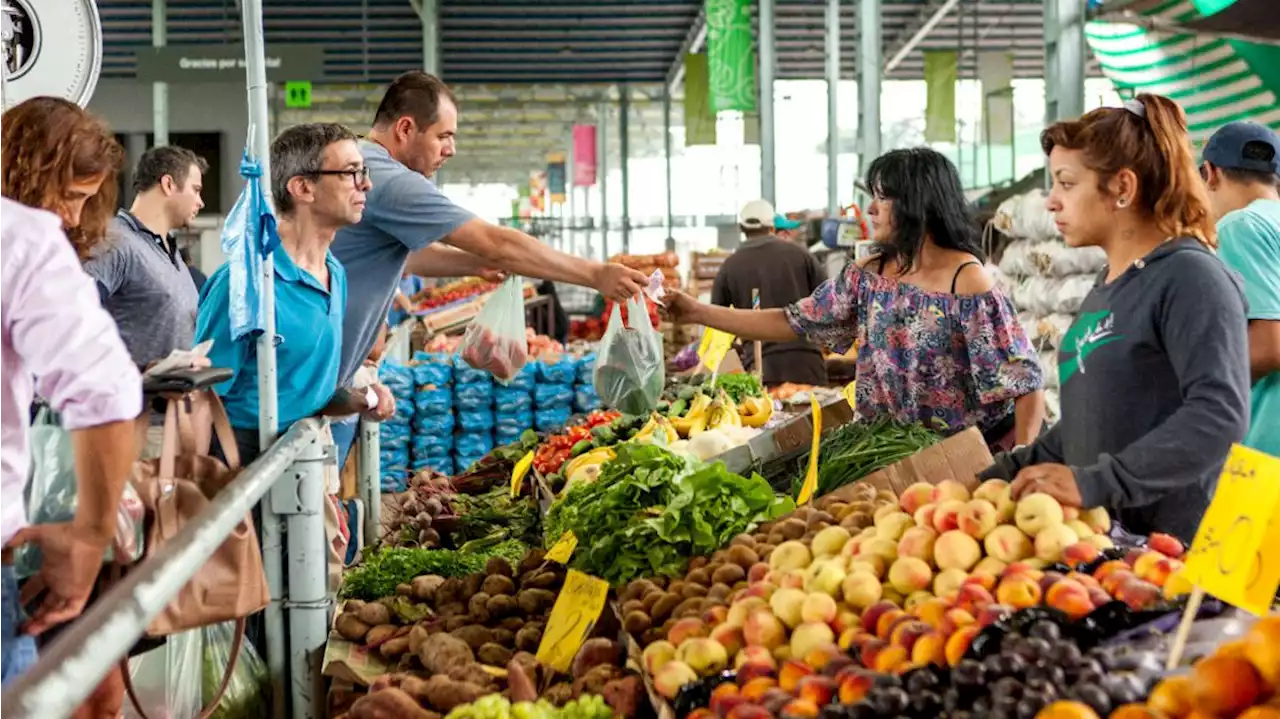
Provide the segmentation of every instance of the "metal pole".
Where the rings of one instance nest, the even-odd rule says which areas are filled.
[[[825,73],[827,88],[827,111],[828,133],[826,146],[827,166],[827,210],[829,215],[834,216],[839,212],[839,124],[838,120],[840,65],[840,17],[841,5],[840,0],[827,0],[825,18]]]
[[[153,146],[163,146],[169,144],[169,105],[168,86],[167,82],[153,82],[153,107]],[[152,0],[152,47],[161,48],[165,46],[167,41],[167,0]]]
[[[863,174],[870,163],[881,154],[881,34],[881,0],[859,0],[858,18],[859,42],[857,47],[858,59],[859,112],[860,116],[859,128],[861,152],[858,172]]]
[[[324,696],[321,672],[321,662],[328,632],[329,592],[324,520],[324,503],[328,501],[325,484],[325,463],[335,461],[332,445],[317,441],[305,446],[284,479],[273,486],[272,501],[278,509],[288,505],[286,536],[288,551],[288,602],[290,690],[292,715],[295,719],[314,719],[324,715]]]
[[[621,183],[622,235],[622,250],[624,254],[630,252],[629,155],[629,132],[630,94],[628,85],[624,83],[618,85],[619,95],[619,132]]]
[[[272,718],[283,719],[286,711],[284,680],[287,669],[283,611],[284,591],[283,547],[280,520],[271,501],[265,501],[261,506],[264,571],[272,601],[264,611],[268,671],[271,678],[272,700]],[[268,203],[271,197],[269,113],[261,0],[242,0],[242,24],[246,57],[247,99],[249,118],[248,140],[250,155],[256,159],[262,170],[261,185]],[[257,340],[259,411],[259,444],[264,450],[275,441],[278,430],[277,379],[275,337],[274,259],[268,254],[262,261],[261,287],[263,332]]]
[[[322,425],[316,419],[304,419],[294,424],[289,431],[211,500],[208,507],[98,599],[50,645],[43,650],[38,664],[5,689],[0,700],[0,713],[7,719],[46,719],[70,716],[109,671],[113,669],[150,624],[241,523],[252,508],[281,477],[304,448],[317,443]]]
[[[381,532],[380,441],[380,427],[378,423],[357,419],[358,433],[358,465],[360,494],[365,507],[364,539],[366,547],[371,547],[379,541]]]
[[[1045,122],[1050,123],[1079,116],[1084,113],[1085,56],[1084,23],[1084,4],[1076,0],[1044,0],[1045,34],[1045,76],[1047,80],[1045,88]]]
[[[671,119],[672,107],[671,89],[669,85],[664,85],[663,94],[663,135],[665,186],[665,207],[666,211],[665,224],[666,231],[665,246],[667,251],[675,252],[673,208]]]
[[[608,184],[608,142],[607,138],[608,112],[609,104],[601,101],[599,109],[599,119],[597,123],[599,151],[597,160],[601,213],[601,260],[607,259],[609,243]]]
[[[761,170],[761,196],[772,204],[776,196],[776,174],[774,82],[777,68],[775,41],[775,0],[759,0],[758,36],[760,77],[759,100],[758,105],[760,124]]]
[[[422,26],[423,48],[423,69],[428,73],[440,77],[440,57],[438,0],[421,0],[420,11],[420,18]]]

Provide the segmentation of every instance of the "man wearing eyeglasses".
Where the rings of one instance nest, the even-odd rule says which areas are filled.
[[[387,388],[376,384],[369,391],[341,389],[338,380],[339,361],[348,296],[346,271],[329,250],[339,229],[361,221],[371,183],[354,134],[339,124],[321,123],[291,127],[276,137],[271,148],[272,189],[281,243],[274,251],[279,426],[282,432],[297,420],[318,414],[345,415],[360,413],[379,421],[394,413],[394,400]],[[214,340],[209,357],[214,367],[231,368],[232,378],[215,389],[222,395],[244,464],[258,456],[258,385],[255,337],[232,339],[229,316],[230,266],[225,264],[212,274],[201,293],[195,341]]]

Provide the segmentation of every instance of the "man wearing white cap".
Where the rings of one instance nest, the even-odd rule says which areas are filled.
[[[713,284],[711,302],[717,305],[751,309],[755,290],[759,292],[759,309],[783,308],[811,294],[826,278],[815,257],[798,244],[779,239],[774,234],[778,219],[773,206],[766,200],[758,199],[747,203],[739,214],[739,226],[746,239],[736,252],[724,262]],[[812,344],[802,339],[796,341],[764,344],[762,350],[764,366],[762,376],[765,385],[776,385],[788,382],[824,386],[828,380],[822,353]],[[754,363],[753,352],[743,352],[743,365],[750,369]]]

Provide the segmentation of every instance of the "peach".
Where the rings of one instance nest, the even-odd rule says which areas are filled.
[[[860,628],[851,628],[840,632],[837,641],[837,646],[843,651],[848,652],[854,645],[861,632]]]
[[[904,594],[909,594],[929,587],[932,580],[932,570],[924,560],[912,557],[899,557],[890,567],[888,577],[890,582],[895,589]]]
[[[866,640],[860,645],[858,650],[860,660],[863,666],[869,669],[875,666],[880,654],[890,646],[888,642],[875,637]]]
[[[972,499],[981,499],[990,502],[993,506],[997,506],[1011,497],[1011,483],[1001,479],[990,479],[983,482],[972,492]]]
[[[875,633],[878,638],[887,640],[890,634],[893,624],[904,617],[910,617],[905,612],[899,609],[893,609],[881,615],[878,619],[875,625]]]
[[[1098,713],[1088,705],[1078,701],[1058,700],[1051,703],[1035,715],[1037,719],[1099,719]]]
[[[835,694],[838,688],[834,679],[827,676],[815,675],[802,678],[798,685],[798,695],[801,700],[807,700],[819,707],[827,705]]]
[[[864,540],[857,558],[860,559],[868,555],[872,555],[880,557],[887,562],[891,562],[897,558],[897,550],[898,542],[879,536]]]
[[[836,644],[824,644],[810,650],[802,659],[808,665],[818,671],[825,673],[827,666],[831,661],[845,658],[844,654]]]
[[[729,656],[734,656],[745,647],[745,640],[742,628],[732,625],[722,624],[713,628],[710,635],[710,639],[720,644]]]
[[[855,612],[841,606],[835,618],[831,623],[834,630],[839,634],[850,629],[861,629],[861,621],[859,615]]]
[[[984,537],[984,546],[988,555],[1006,563],[1016,562],[1034,556],[1034,546],[1029,537],[1014,525],[1001,525],[996,527]]]
[[[955,569],[967,571],[973,567],[981,558],[982,554],[981,549],[976,539],[969,535],[958,530],[952,530],[943,533],[936,542],[934,548],[936,565],[940,570]]]
[[[802,542],[793,540],[778,545],[769,556],[768,560],[771,568],[780,571],[804,569],[812,562],[812,554],[809,547]]]
[[[955,603],[957,607],[963,609],[976,616],[983,607],[996,601],[990,591],[977,584],[965,584],[960,587]]]
[[[1064,612],[1073,619],[1079,619],[1086,615],[1094,609],[1094,603],[1090,598],[1088,590],[1085,586],[1074,580],[1064,578],[1051,586],[1045,596],[1045,603],[1049,606]]]
[[[775,617],[789,628],[797,626],[802,620],[801,614],[804,601],[807,595],[802,589],[787,587],[776,590],[769,600],[769,607]]]
[[[1055,563],[1062,559],[1065,548],[1080,541],[1074,531],[1063,524],[1055,524],[1046,527],[1036,534],[1034,542],[1036,551],[1036,558],[1048,563]]]
[[[1121,584],[1115,596],[1135,611],[1142,609],[1152,604],[1161,597],[1161,591],[1159,587],[1133,576]]]
[[[906,597],[885,580],[882,584],[882,600],[891,602],[901,609],[905,603]]]
[[[771,569],[767,563],[763,562],[757,562],[750,567],[747,574],[747,581],[752,584],[764,581]]]
[[[1066,523],[1079,520],[1080,515],[1080,511],[1078,508],[1069,506],[1063,506],[1063,521]]]
[[[1170,558],[1181,558],[1185,550],[1181,541],[1175,537],[1162,533],[1152,533],[1148,539],[1148,545],[1151,549],[1161,553]]]
[[[1193,708],[1191,693],[1191,678],[1187,675],[1176,675],[1162,680],[1154,686],[1148,698],[1148,706],[1164,715],[1175,717],[1183,717],[1190,713]]]
[[[811,543],[811,550],[814,558],[838,556],[845,544],[852,539],[848,530],[838,525],[825,527],[815,535]]]
[[[907,529],[899,540],[897,547],[898,557],[913,557],[929,563],[933,560],[935,542],[939,535],[933,528],[924,526],[915,526]]]
[[[1097,608],[1109,603],[1112,601],[1112,597],[1103,590],[1099,588],[1088,587],[1087,589],[1089,598],[1095,608]]]
[[[1141,578],[1146,579],[1156,564],[1167,558],[1164,554],[1153,551],[1146,551],[1139,556],[1133,564],[1133,570],[1136,575]]]
[[[963,502],[968,501],[971,497],[969,490],[959,481],[952,479],[947,479],[935,485],[932,498],[933,503],[940,503],[947,500],[957,500]]]
[[[917,619],[909,619],[899,622],[891,631],[889,639],[890,643],[904,647],[910,653],[914,644],[918,639],[931,631],[929,625]]]
[[[800,681],[805,677],[817,674],[815,670],[802,661],[795,659],[789,659],[782,662],[779,668],[778,675],[779,688],[790,693],[794,693],[798,687]]]
[[[782,588],[804,589],[806,575],[805,570],[788,570],[782,572],[778,578],[777,587]]]
[[[926,589],[922,589],[914,592],[907,596],[903,604],[903,609],[916,616],[916,611],[917,607],[924,603],[935,599],[934,595]]]
[[[934,579],[933,590],[935,595],[941,597],[946,597],[955,594],[968,576],[964,570],[960,569],[950,569],[939,572]]]
[[[840,678],[838,694],[838,699],[841,704],[854,704],[864,699],[875,685],[874,675],[866,672],[850,672]]]
[[[1192,669],[1189,688],[1193,706],[1214,716],[1233,717],[1254,704],[1268,689],[1253,665],[1245,659],[1212,655],[1197,662]]]
[[[1119,594],[1121,586],[1129,581],[1138,579],[1135,574],[1127,569],[1110,572],[1100,582],[1103,589],[1112,596],[1119,598]]]
[[[989,604],[981,609],[977,614],[976,625],[982,629],[1004,619],[1013,614],[1013,608],[1007,605],[1001,604]]]
[[[1022,609],[1037,606],[1042,598],[1042,593],[1040,585],[1026,576],[1016,575],[1011,577],[1004,579],[996,589],[995,598],[999,603],[1008,605],[1016,609]]]
[[[760,582],[755,584],[749,584],[736,595],[734,599],[749,597],[758,597],[766,601],[768,601],[777,587],[774,583]]]
[[[1164,558],[1153,565],[1145,576],[1142,578],[1158,586],[1163,587],[1171,576],[1183,567],[1183,563],[1179,560],[1171,558]]]
[[[914,521],[910,515],[902,512],[894,512],[886,515],[875,523],[877,536],[897,542],[909,527],[914,526]]]
[[[815,592],[804,596],[800,614],[803,623],[819,623],[828,624],[834,621],[837,615],[838,608],[835,599],[828,594]]]
[[[840,554],[841,557],[852,558],[859,554],[863,540],[861,536],[856,536],[850,538],[841,549]]]
[[[665,640],[658,640],[643,649],[642,662],[645,668],[651,675],[655,675],[660,668],[668,662],[676,658],[676,646]]]
[[[947,638],[944,648],[944,655],[948,666],[954,666],[963,658],[974,638],[981,629],[975,624],[962,627],[958,629]]]
[[[840,592],[841,583],[847,575],[842,561],[829,558],[817,561],[809,568],[804,587],[806,592],[818,591],[834,596]]]
[[[879,601],[882,596],[882,591],[880,581],[868,571],[854,571],[845,577],[841,585],[842,595],[847,604],[857,610],[862,610]]]
[[[742,683],[740,693],[740,695],[744,700],[757,703],[763,700],[766,693],[770,690],[776,688],[778,684],[775,678],[767,676],[756,676]]]
[[[848,563],[848,570],[850,573],[858,571],[866,571],[879,579],[883,577],[891,561],[877,554],[872,554],[868,553],[859,555]]]
[[[784,644],[787,637],[785,628],[779,619],[766,609],[759,609],[749,615],[743,628],[744,638],[748,646],[759,646],[774,649]]]
[[[971,570],[975,574],[985,574],[994,577],[999,577],[1008,566],[1006,562],[991,556],[987,556],[980,560],[978,564]]]
[[[790,701],[782,709],[781,716],[791,719],[816,719],[820,712],[820,707],[810,700],[796,698]]]
[[[679,691],[684,685],[695,681],[699,678],[697,673],[688,665],[680,661],[672,660],[663,665],[654,677],[654,683],[657,690],[662,696],[670,700],[675,698]]]
[[[899,506],[903,512],[913,515],[923,506],[931,502],[935,486],[925,482],[917,482],[906,488],[899,496]]]
[[[794,658],[804,658],[813,650],[823,646],[834,644],[836,639],[834,632],[828,624],[817,622],[806,622],[798,626],[793,632],[790,641],[791,653]]]
[[[981,572],[973,571],[964,581],[961,586],[971,584],[979,586],[989,591],[994,591],[997,584],[997,576],[992,573]]]
[[[1280,614],[1272,614],[1257,621],[1244,637],[1244,655],[1268,684],[1273,688],[1280,689]]]
[[[923,601],[912,609],[911,612],[925,622],[935,629],[940,628],[947,612],[951,606],[944,600],[934,597]]]
[[[733,708],[724,719],[772,719],[779,714],[784,706],[791,701],[790,695],[779,689],[775,688],[767,691],[764,696],[760,705],[745,702]]]
[[[1062,506],[1052,496],[1039,492],[1024,496],[1018,501],[1015,511],[1015,523],[1023,532],[1032,537],[1036,536],[1047,527],[1062,524],[1064,520]]]
[[[694,638],[707,637],[709,633],[709,628],[700,618],[687,617],[676,621],[668,632],[667,639],[678,648],[687,640]]]
[[[916,510],[913,514],[913,519],[917,526],[928,527],[932,528],[934,525],[934,516],[936,511],[937,505],[932,503],[928,503]]]
[[[761,646],[747,646],[737,653],[734,662],[735,669],[741,670],[744,666],[751,665],[762,666],[767,667],[770,673],[776,669],[777,665],[772,653],[768,648]]]
[[[1092,544],[1086,541],[1078,541],[1062,550],[1062,558],[1063,562],[1072,567],[1078,567],[1096,560],[1100,554],[1100,550]]]
[[[998,515],[995,505],[984,499],[972,499],[966,503],[958,518],[958,529],[978,540],[982,539],[998,525]]]
[[[957,608],[952,608],[947,610],[938,628],[944,635],[948,636],[953,633],[959,628],[973,624],[977,621],[973,614],[963,609]]]
[[[1088,589],[1097,589],[1101,590],[1101,585],[1099,581],[1092,576],[1078,571],[1073,571],[1064,576],[1064,578],[1073,580],[1081,584]]]
[[[728,607],[721,605],[716,605],[704,611],[701,618],[707,626],[712,627],[726,623],[728,615]]]
[[[864,610],[861,617],[861,621],[862,625],[867,632],[874,635],[880,618],[884,615],[892,611],[896,611],[900,608],[888,601],[880,601],[873,604]]]
[[[957,499],[949,499],[938,503],[933,513],[933,526],[940,534],[959,529],[959,514],[964,511],[965,502]]]
[[[1062,573],[1051,571],[1045,571],[1038,582],[1042,592],[1047,592],[1050,586],[1065,577]]]
[[[916,639],[911,650],[911,663],[921,666],[926,666],[932,664],[940,666],[946,666],[946,659],[945,648],[947,636],[937,631],[931,631]]]
[[[1111,519],[1106,509],[1102,507],[1096,507],[1081,511],[1079,519],[1089,526],[1096,535],[1105,535],[1109,533],[1111,528]]]
[[[874,664],[871,668],[880,673],[890,673],[900,664],[909,658],[909,652],[903,647],[891,644],[876,655]]]
[[[881,519],[891,514],[902,513],[896,502],[885,502],[878,506],[873,513],[873,523],[878,525]]]
[[[1097,534],[1085,523],[1078,519],[1065,521],[1064,524],[1072,529],[1081,540],[1085,540]]]
[[[1116,571],[1131,571],[1130,565],[1121,560],[1109,560],[1101,564],[1094,570],[1093,575],[1100,583],[1104,580],[1112,573]]]
[[[1114,548],[1114,543],[1108,536],[1100,534],[1093,534],[1084,540],[1088,542],[1096,547],[1100,550],[1104,550]]]
[[[1033,559],[1027,559],[1010,563],[1002,574],[1002,577],[1017,574],[1026,574],[1032,577],[1038,581],[1043,576],[1043,570],[1034,563]]]
[[[766,608],[769,606],[765,599],[757,597],[744,597],[734,601],[730,607],[725,622],[739,626],[744,626],[749,615],[757,609]]]

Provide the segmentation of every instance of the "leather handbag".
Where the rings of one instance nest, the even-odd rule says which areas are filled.
[[[201,390],[170,401],[166,407],[162,450],[159,459],[139,461],[135,466],[133,484],[147,511],[146,552],[151,553],[159,549],[209,506],[210,500],[233,480],[240,470],[239,452],[222,402],[212,390]],[[260,547],[251,515],[247,516],[145,631],[148,637],[161,637],[224,622],[236,622],[231,657],[218,692],[200,716],[207,717],[217,705],[232,676],[244,637],[245,618],[264,609],[270,602]],[[217,436],[226,464],[210,455],[212,437]],[[145,717],[137,701],[125,666],[126,687],[140,715]]]

